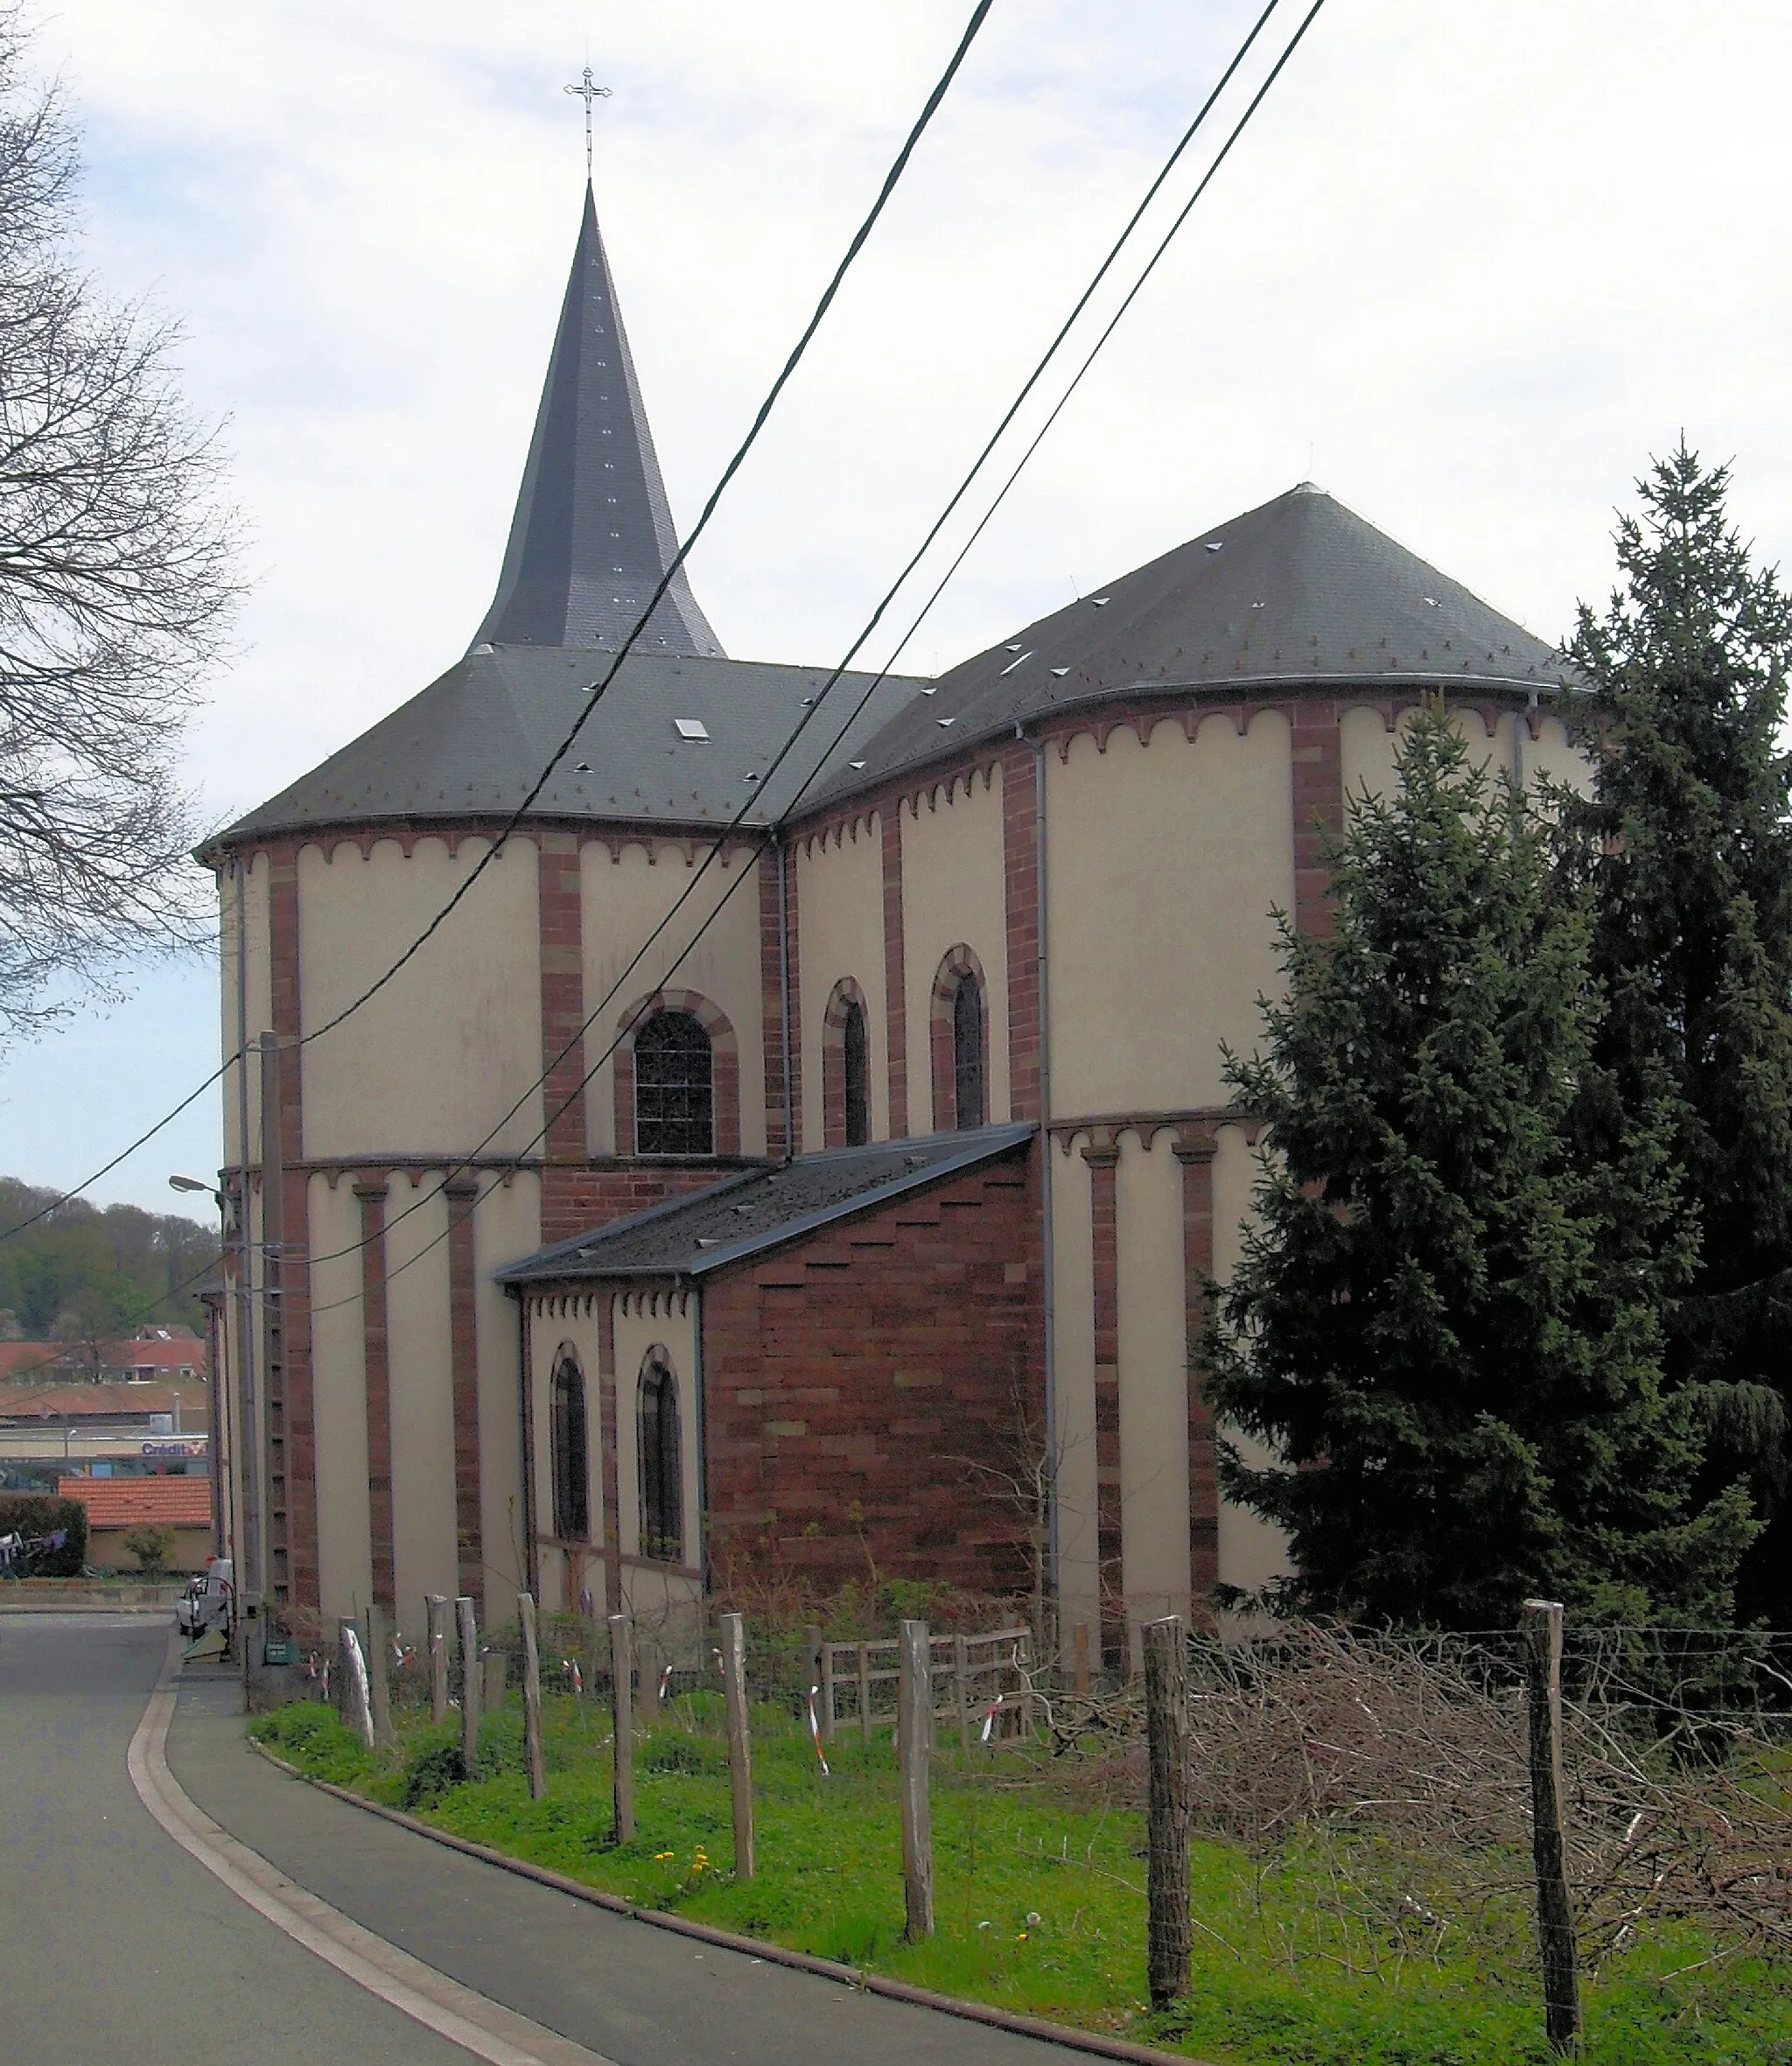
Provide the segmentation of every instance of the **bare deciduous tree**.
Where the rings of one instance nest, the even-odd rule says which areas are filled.
[[[189,861],[192,809],[174,767],[181,733],[236,597],[230,511],[220,500],[217,445],[182,403],[173,365],[177,331],[143,306],[110,301],[74,262],[77,140],[56,88],[34,85],[25,68],[27,39],[17,4],[0,0],[0,1042],[66,1009],[70,991],[111,991],[130,957],[198,943],[206,934],[203,873]]]

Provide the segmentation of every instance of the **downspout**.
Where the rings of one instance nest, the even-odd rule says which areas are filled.
[[[532,1343],[526,1286],[508,1286],[516,1300],[519,1320],[519,1397],[524,1586],[537,1601],[540,1598],[535,1474]]]
[[[1049,1469],[1047,1514],[1047,1581],[1054,1626],[1060,1591],[1058,1413],[1055,1388],[1055,1296],[1053,1150],[1050,1132],[1051,1094],[1047,914],[1046,762],[1043,740],[1026,740],[1023,725],[1016,723],[1016,738],[1031,745],[1034,757],[1040,1104],[1040,1143],[1041,1253],[1046,1453]]]
[[[693,1351],[693,1412],[697,1486],[697,1561],[702,1600],[707,1601],[710,1593],[710,1502],[707,1467],[706,1404],[704,1376],[704,1304],[701,1285],[691,1279],[687,1289],[696,1308],[692,1334]]]
[[[263,1591],[264,1562],[261,1534],[260,1463],[262,1436],[256,1402],[256,1327],[253,1323],[255,1244],[252,1240],[249,1155],[247,862],[240,852],[235,860],[237,928],[236,962],[238,1134],[237,1308],[239,1411],[234,1469],[233,1513],[241,1539],[234,1545],[239,1562],[234,1574],[237,1596]]]
[[[787,846],[780,835],[776,837],[781,1034],[781,1059],[785,1161],[789,1163],[794,1157],[794,1117],[793,1073],[793,1025],[789,944],[789,912],[787,883]]]

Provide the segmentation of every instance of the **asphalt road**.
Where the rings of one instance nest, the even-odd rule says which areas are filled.
[[[0,2041],[9,2066],[224,2066],[366,2062],[371,2066],[466,2066],[467,2055],[324,1964],[238,1900],[164,1834],[138,1802],[126,1771],[126,1747],[160,1670],[168,1637],[162,1618],[0,1616]],[[244,1747],[236,1684],[221,1673],[184,1682],[167,1751],[172,1775],[202,1810],[296,1882],[438,1971],[625,2066],[774,2066],[811,2058],[836,2066],[1074,2066],[1068,2049],[870,1995],[608,1914],[437,1845],[287,1778]]]

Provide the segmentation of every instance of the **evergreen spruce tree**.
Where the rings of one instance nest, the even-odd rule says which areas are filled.
[[[1720,1619],[1751,1525],[1740,1488],[1692,1509],[1704,1430],[1696,1404],[1662,1383],[1663,1304],[1687,1282],[1696,1248],[1661,1109],[1636,1110],[1600,1159],[1578,1152],[1576,1108],[1598,1085],[1593,1057],[1603,1001],[1589,965],[1591,900],[1560,888],[1546,831],[1507,784],[1490,785],[1442,712],[1424,711],[1406,732],[1390,795],[1358,799],[1336,863],[1331,939],[1281,935],[1287,999],[1265,1005],[1265,1052],[1227,1063],[1231,1087],[1269,1131],[1239,1269],[1211,1303],[1209,1395],[1223,1418],[1267,1446],[1266,1460],[1228,1458],[1228,1488],[1290,1535],[1302,1604],[1362,1619],[1504,1626],[1525,1595],[1543,1592],[1601,1616]]]
[[[1610,1000],[1595,1053],[1616,1094],[1607,1108],[1587,1108],[1594,1153],[1665,1089],[1672,1110],[1672,1149],[1701,1226],[1698,1266],[1667,1313],[1666,1374],[1671,1385],[1702,1393],[1709,1417],[1708,1487],[1744,1469],[1772,1523],[1751,1552],[1740,1582],[1740,1611],[1792,1627],[1792,1512],[1787,1511],[1788,1404],[1792,1399],[1792,764],[1782,747],[1792,606],[1770,571],[1757,571],[1726,515],[1728,469],[1706,469],[1684,441],[1639,484],[1642,515],[1622,518],[1615,540],[1624,585],[1601,617],[1583,606],[1571,652],[1591,692],[1580,739],[1596,770],[1591,798],[1563,801],[1566,865],[1593,897],[1592,966]]]

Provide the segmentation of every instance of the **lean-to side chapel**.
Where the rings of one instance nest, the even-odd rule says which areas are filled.
[[[933,1575],[988,1591],[1026,1585],[1032,1517],[1003,1481],[1031,1457],[1056,1462],[1049,1551],[1065,1623],[1087,1622],[1116,1665],[1138,1622],[1279,1570],[1279,1540],[1217,1495],[1214,1435],[1194,1354],[1203,1276],[1228,1269],[1252,1178],[1250,1118],[1228,1103],[1219,1051],[1257,1038],[1256,995],[1278,984],[1271,912],[1326,928],[1324,847],[1355,789],[1388,781],[1400,714],[1439,688],[1500,765],[1566,774],[1558,655],[1308,483],[1233,518],[928,681],[848,676],[779,761],[830,669],[727,658],[682,575],[518,827],[474,881],[671,559],[675,534],[590,192],[496,595],[465,657],[432,684],[211,844],[224,915],[224,1049],[254,1057],[226,1073],[227,1183],[247,1229],[232,1318],[236,1425],[231,1524],[243,1584],[280,1610],[346,1614],[381,1600],[415,1633],[425,1593],[472,1593],[500,1621],[525,1585],[548,1607],[676,1604],[743,1558],[830,1578]],[[335,1025],[462,888],[464,900],[388,982]]]

